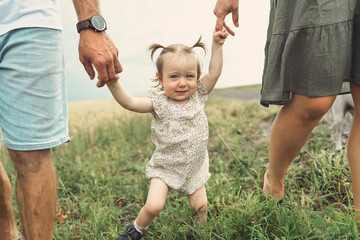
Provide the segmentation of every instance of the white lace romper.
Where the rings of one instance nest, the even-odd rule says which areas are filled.
[[[197,92],[191,97],[188,103],[184,104],[175,103],[170,100],[165,93],[159,94],[152,92],[149,93],[149,97],[153,102],[154,110],[158,118],[154,118],[151,124],[152,136],[152,140],[156,147],[156,149],[146,167],[146,178],[152,178],[157,177],[161,179],[172,189],[177,190],[180,194],[189,195],[193,193],[204,185],[210,177],[209,168],[209,160],[207,146],[209,135],[207,118],[204,111],[205,102],[208,96],[208,92],[201,81],[198,84]]]

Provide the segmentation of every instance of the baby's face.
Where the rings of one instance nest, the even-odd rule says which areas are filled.
[[[196,57],[192,54],[182,54],[166,53],[166,54],[162,71],[162,75],[158,77],[160,83],[163,87],[166,95],[171,98],[175,102],[181,103],[183,104],[188,102],[190,98],[197,90],[197,64]]]

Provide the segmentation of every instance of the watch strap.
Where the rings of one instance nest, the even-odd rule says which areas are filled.
[[[84,29],[91,28],[91,25],[89,19],[87,19],[82,21],[81,21],[76,24],[77,30],[79,34],[80,32],[80,31]]]

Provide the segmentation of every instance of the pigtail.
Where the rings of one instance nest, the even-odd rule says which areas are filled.
[[[155,60],[153,58],[155,53],[157,50],[162,48],[163,49],[161,53],[160,52],[160,56],[156,61],[156,67],[158,72],[161,73],[162,71],[162,60],[161,55],[165,49],[165,47],[159,44],[156,44],[156,43],[149,46],[148,50],[152,51],[151,52],[151,60]],[[158,83],[154,86],[153,87],[160,91],[164,90],[160,83],[158,79],[156,78],[153,79],[151,79],[153,82]]]
[[[193,48],[199,47],[203,49],[206,55],[207,49],[205,43],[204,44],[201,40],[202,37],[200,36],[198,40],[192,47]]]
[[[161,48],[165,49],[165,47],[159,44],[153,44],[147,49],[150,50],[151,50],[151,58],[153,61],[153,56],[156,51]]]

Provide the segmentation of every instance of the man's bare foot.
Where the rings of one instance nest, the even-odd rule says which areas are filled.
[[[269,170],[267,170],[264,175],[264,181],[263,190],[266,195],[271,199],[272,198],[282,199],[284,196],[284,187],[283,182],[279,181],[274,181],[276,180],[272,179],[269,173]]]

